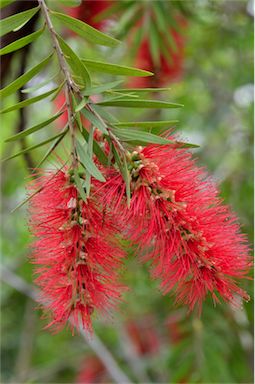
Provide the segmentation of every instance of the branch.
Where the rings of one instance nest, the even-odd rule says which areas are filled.
[[[130,384],[132,383],[129,379],[121,369],[111,353],[104,344],[98,336],[94,333],[93,337],[89,337],[82,327],[79,327],[79,332],[84,339],[98,357],[102,362],[114,381],[119,384]],[[1,274],[0,279],[21,293],[35,301],[37,301],[40,294],[40,290],[28,283],[8,269],[7,267],[1,265]]]
[[[75,153],[75,136],[73,122],[73,112],[72,112],[70,95],[71,91],[79,95],[82,100],[83,97],[79,88],[74,82],[70,73],[62,50],[58,41],[57,36],[50,18],[49,14],[49,10],[44,0],[38,0],[39,5],[40,5],[45,18],[46,26],[47,24],[53,43],[53,47],[57,54],[60,67],[65,77],[66,81],[66,89],[65,93],[66,97],[66,103],[68,115],[68,121],[70,129],[72,141],[73,151],[72,155],[73,157],[73,165],[75,166],[77,163],[77,159]],[[121,151],[125,154],[125,149],[122,145],[117,137],[113,133],[98,113],[89,105],[85,107],[92,112],[103,124],[106,128],[111,138],[118,146]]]
[[[40,6],[45,19],[45,22],[47,26],[53,42],[53,48],[55,49],[58,59],[61,70],[63,73],[66,81],[65,85],[65,89],[66,105],[68,116],[68,123],[70,131],[72,144],[72,150],[71,155],[73,160],[72,164],[75,169],[77,165],[77,160],[75,146],[76,148],[75,140],[75,136],[73,120],[73,114],[71,104],[71,99],[70,95],[72,91],[79,92],[79,88],[77,86],[74,82],[68,69],[68,66],[65,59],[64,54],[61,48],[54,28],[49,15],[49,10],[44,0],[37,0]]]

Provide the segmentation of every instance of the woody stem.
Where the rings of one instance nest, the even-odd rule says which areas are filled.
[[[58,59],[61,70],[65,78],[65,89],[66,105],[68,116],[68,122],[71,138],[72,146],[72,150],[71,154],[72,158],[72,163],[73,167],[77,167],[76,145],[75,142],[75,128],[73,122],[73,114],[71,96],[72,91],[76,92],[80,91],[74,82],[70,73],[65,59],[64,54],[61,48],[54,28],[49,15],[49,9],[46,4],[44,0],[38,0],[41,9],[53,43],[53,48],[55,49]]]

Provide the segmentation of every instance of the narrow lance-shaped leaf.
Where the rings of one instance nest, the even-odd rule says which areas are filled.
[[[77,7],[81,5],[82,0],[59,0],[59,2],[63,4],[66,7]]]
[[[56,91],[51,98],[50,101],[54,101],[58,96],[61,92],[66,82],[66,80],[64,79],[57,89],[56,90]]]
[[[94,129],[92,126],[89,133],[88,146],[88,150],[87,148],[88,155],[92,161],[93,151],[93,141]],[[91,176],[87,170],[86,173],[86,178],[85,182],[86,196],[89,197],[90,192],[91,180]]]
[[[16,14],[0,20],[0,36],[2,36],[24,25],[38,12],[39,8],[39,6],[34,8],[33,8],[26,11],[22,12]]]
[[[77,187],[81,197],[82,197],[82,198],[86,203],[86,195],[84,191],[84,189],[81,182],[80,177],[76,168],[74,168],[74,177],[75,183]]]
[[[0,97],[5,97],[15,92],[30,80],[42,70],[49,62],[52,57],[53,54],[50,54],[48,57],[35,66],[19,77],[0,91]]]
[[[178,123],[180,121],[176,120],[172,120],[168,121],[155,121],[137,122],[124,122],[114,123],[113,125],[117,127],[142,127],[146,128],[163,127],[170,126]]]
[[[99,94],[112,89],[119,85],[120,84],[124,82],[122,80],[118,80],[120,81],[117,81],[106,83],[105,84],[93,87],[92,87],[89,89],[87,89],[81,93],[85,96],[89,96]]]
[[[181,147],[184,147],[197,148],[198,146],[194,144],[181,142],[179,141],[172,141],[162,137],[156,135],[151,133],[125,129],[113,129],[114,133],[118,136],[120,140],[128,142],[132,142],[133,141],[138,142],[142,144],[144,143],[165,144],[177,144]]]
[[[58,40],[61,47],[65,55],[66,59],[68,63],[72,69],[75,75],[77,75],[82,78],[83,84],[87,87],[91,87],[91,81],[89,73],[85,65],[84,64],[68,44],[63,40],[61,36],[58,35]]]
[[[40,89],[44,86],[49,84],[55,80],[59,75],[59,73],[56,73],[56,74],[47,79],[46,80],[36,84],[30,87],[26,87],[26,88],[21,90],[22,93],[32,93]]]
[[[170,88],[122,88],[124,89],[120,88],[116,91],[118,91],[122,93],[128,93],[132,92],[136,93],[157,92],[162,92],[169,91],[172,89]]]
[[[131,178],[130,174],[128,170],[126,158],[124,155],[123,164],[123,168],[122,172],[124,180],[126,184],[126,189],[127,203],[128,207],[130,206],[131,194],[130,186]]]
[[[75,108],[75,112],[79,112],[80,111],[84,108],[88,101],[88,98],[86,97],[84,97],[81,101]]]
[[[1,49],[0,50],[0,55],[3,55],[8,54],[21,48],[29,44],[37,39],[43,32],[45,28],[44,27],[39,30],[31,34],[17,40]]]
[[[111,141],[112,145],[113,146],[111,146],[115,161],[119,168],[121,173],[122,173],[122,163],[118,152],[115,147],[113,143]]]
[[[40,95],[30,98],[18,103],[4,109],[0,111],[1,114],[7,113],[12,111],[20,109],[35,103],[41,100],[46,98],[50,95],[58,90],[58,88],[55,88],[51,90]]]
[[[27,136],[43,128],[48,125],[55,120],[61,116],[63,112],[60,112],[52,117],[36,125],[10,137],[5,140],[5,142],[15,141]]]
[[[120,100],[106,101],[102,101],[97,103],[98,105],[107,106],[123,107],[132,108],[159,108],[163,109],[172,108],[179,108],[184,106],[181,104],[169,102],[153,100],[129,99],[122,99]]]
[[[94,140],[93,141],[93,151],[95,154],[97,158],[103,165],[107,166],[108,161],[107,158],[107,157],[103,151],[98,143]],[[81,131],[82,135],[87,142],[88,142],[89,138],[89,134],[87,130],[85,128],[81,127]]]
[[[37,194],[43,190],[47,184],[46,182],[46,185],[44,185],[36,190],[34,193],[30,194],[29,195],[27,198],[20,203],[11,211],[12,213],[14,212],[29,201],[32,198]],[[58,170],[59,173],[65,165],[67,163],[64,163]],[[56,175],[55,173],[49,180],[48,178],[48,182],[50,182]]]
[[[38,164],[37,163],[36,169],[38,169],[46,160],[50,155],[57,147],[63,139],[68,131],[67,125],[62,131],[63,134],[59,137],[56,140],[50,147],[45,154]]]
[[[117,118],[112,114],[110,113],[104,108],[98,105],[94,104],[93,106],[93,110],[95,110],[104,120],[109,122],[112,123],[119,122]]]
[[[63,135],[63,133],[60,133],[46,140],[35,145],[29,147],[13,155],[2,160],[2,161],[6,161],[14,158],[29,152],[46,144],[50,142]]]
[[[122,100],[122,99],[126,100],[128,96],[129,98],[130,100],[131,98],[136,100],[139,99],[137,95],[129,95],[121,94],[117,92],[109,92],[104,98],[103,102],[114,102],[116,100]]]
[[[87,145],[85,142],[86,145],[81,145],[81,144],[78,140],[76,141],[78,156],[79,154],[80,161],[81,163],[88,172],[94,177],[100,181],[105,181],[105,179],[93,161],[94,160],[91,160],[87,152]]]
[[[87,119],[97,128],[105,134],[108,135],[108,132],[104,124],[94,113],[90,111],[85,108],[80,112],[85,116],[86,120]]]
[[[82,37],[94,44],[97,44],[105,46],[114,47],[120,43],[121,42],[101,32],[87,24],[82,21],[79,20],[69,16],[62,13],[51,11],[52,16],[57,18],[58,19],[65,25],[73,31]]]
[[[5,7],[15,1],[16,0],[1,0],[0,3],[0,9],[4,8]]]
[[[167,139],[147,132],[143,132],[134,130],[130,130],[126,129],[122,128],[124,129],[115,129],[113,130],[116,135],[117,136],[123,141],[137,141],[143,143],[166,144],[173,144],[173,141],[171,141]]]
[[[159,67],[160,67],[160,56],[159,41],[161,38],[161,36],[158,36],[158,32],[155,26],[155,23],[151,23],[151,25],[149,31],[149,39],[150,51],[152,58],[154,66]]]
[[[82,58],[82,62],[86,65],[86,67],[92,71],[96,72],[114,74],[112,75],[130,76],[143,77],[152,76],[153,74],[154,73],[145,70],[141,70],[136,68],[125,66],[98,61],[83,59]]]

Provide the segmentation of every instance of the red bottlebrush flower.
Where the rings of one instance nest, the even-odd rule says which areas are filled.
[[[33,260],[37,267],[35,271],[38,276],[36,280],[42,291],[41,301],[48,310],[51,316],[51,321],[48,326],[54,325],[58,329],[70,320],[73,325],[78,326],[80,322],[85,329],[91,331],[91,316],[95,309],[104,314],[111,310],[119,300],[122,288],[118,282],[117,270],[121,263],[123,253],[114,239],[115,231],[111,218],[107,212],[102,213],[94,200],[90,198],[85,202],[81,199],[71,176],[67,170],[57,172],[49,170],[47,174],[42,174],[38,179],[32,182],[31,190],[41,190],[30,199],[30,228],[36,239],[33,245]]]
[[[68,11],[69,15],[75,18],[79,19],[84,22],[99,30],[103,30],[106,28],[107,24],[107,20],[104,20],[96,21],[95,18],[108,8],[111,4],[111,1],[107,0],[83,0],[80,5],[80,6],[72,8]]]
[[[161,288],[165,294],[172,290],[176,293],[177,301],[188,304],[192,310],[197,302],[200,310],[203,301],[208,293],[211,293],[213,300],[218,301],[217,293],[225,300],[236,304],[236,294],[248,301],[248,295],[236,285],[236,279],[245,277],[251,264],[249,259],[247,242],[245,236],[240,233],[236,218],[230,211],[228,207],[222,204],[215,186],[202,169],[197,167],[189,152],[174,146],[156,146],[151,145],[133,153],[129,165],[131,177],[131,196],[130,209],[125,208],[122,198],[125,194],[125,185],[120,175],[113,176],[114,171],[110,171],[110,179],[106,185],[106,202],[115,207],[115,211],[121,210],[122,220],[126,220],[125,224],[132,240],[138,244],[143,261],[151,261],[153,277],[161,279]]]

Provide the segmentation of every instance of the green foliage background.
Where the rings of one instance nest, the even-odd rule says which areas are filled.
[[[157,96],[164,100],[185,104],[183,109],[157,112],[157,119],[179,119],[178,131],[183,139],[199,144],[200,148],[193,151],[200,165],[206,166],[220,185],[221,195],[239,215],[243,231],[248,234],[251,245],[253,240],[253,210],[252,206],[253,190],[252,160],[253,154],[253,103],[252,94],[253,72],[253,36],[252,32],[253,18],[247,11],[248,1],[191,1],[191,9],[196,8],[189,17],[186,38],[185,67],[183,79],[170,85],[171,89]],[[120,314],[116,314],[113,323],[95,319],[95,330],[128,376],[136,382],[140,382],[126,356],[122,329],[128,320],[133,319],[145,322],[148,316],[152,317],[154,326],[159,336],[161,348],[156,355],[139,357],[140,363],[145,369],[151,382],[188,383],[252,383],[252,349],[253,299],[248,303],[244,303],[243,311],[234,311],[224,303],[214,308],[210,300],[205,303],[201,319],[194,314],[188,315],[185,308],[175,308],[171,298],[160,296],[155,282],[150,281],[147,269],[134,263],[135,256],[131,248],[126,271],[122,278],[132,288],[126,295]],[[74,383],[77,372],[81,369],[85,357],[94,354],[79,335],[72,336],[69,329],[55,335],[44,329],[45,323],[34,309],[35,304],[7,284],[3,284],[1,293],[2,315],[2,382],[47,383]],[[19,157],[4,164],[2,174],[2,263],[28,282],[32,282],[32,266],[28,261],[30,237],[26,224],[26,206],[11,214],[12,209],[25,198],[25,184],[29,175],[23,158]],[[18,117],[16,111],[2,117],[1,153],[5,157],[18,151],[19,144],[3,143],[5,138],[15,133]],[[35,125],[53,114],[51,104],[45,100],[27,109],[28,126]],[[47,57],[50,40],[42,35],[31,51],[29,66],[38,62],[38,57]],[[96,51],[72,36],[71,42],[79,51],[81,57],[104,58],[104,49]],[[111,61],[119,64],[132,65],[132,59],[129,54],[128,45],[112,52]],[[176,315],[182,338],[176,343],[169,338],[166,322],[169,315],[172,320]],[[151,120],[151,113],[138,110],[131,113],[138,119]],[[48,137],[49,131],[30,138],[31,144]],[[18,56],[11,67],[10,79],[19,66]],[[123,119],[130,120],[126,109],[116,111]],[[38,162],[44,152],[40,149],[31,154]],[[252,282],[242,282],[252,298]],[[12,95],[3,106],[11,105],[15,101]],[[105,77],[104,81],[115,81],[114,76]],[[55,68],[47,68],[53,75]],[[51,126],[52,134],[57,129]]]

